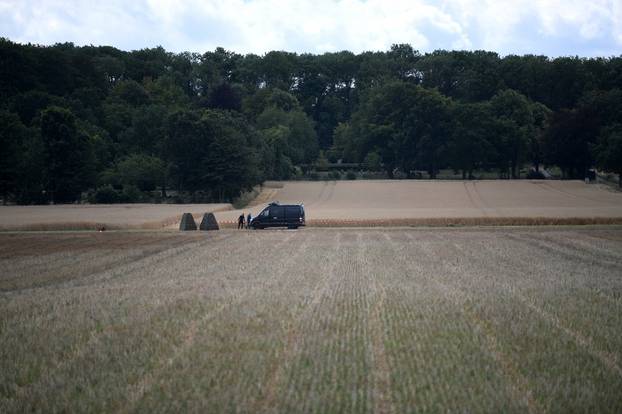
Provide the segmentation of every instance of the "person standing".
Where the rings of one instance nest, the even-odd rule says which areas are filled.
[[[250,212],[249,212],[247,216],[246,224],[246,228],[249,229],[250,229],[251,222],[252,220],[252,216]]]
[[[239,217],[238,220],[238,229],[244,229],[244,226],[245,220],[243,212]]]

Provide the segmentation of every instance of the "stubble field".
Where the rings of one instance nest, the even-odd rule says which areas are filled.
[[[159,229],[169,226],[178,226],[182,213],[189,212],[199,218],[206,212],[212,212],[232,209],[231,204],[115,204],[110,205],[102,204],[72,204],[20,206],[21,205],[0,206],[0,230],[33,230],[37,231],[62,230],[94,230],[102,226],[108,229]]]
[[[529,224],[622,224],[622,192],[614,191],[598,184],[586,184],[580,181],[526,180],[488,180],[466,181],[410,180],[357,180],[351,181],[287,182],[275,183],[274,187],[266,186],[259,198],[264,202],[244,209],[217,212],[216,216],[219,221],[233,223],[240,213],[258,214],[268,201],[277,200],[282,203],[304,203],[307,215],[307,223],[312,226],[390,226],[429,225],[441,226],[449,224],[477,225],[484,224],[506,225]]]
[[[622,229],[618,227],[475,229],[307,229],[295,231],[224,231],[213,233],[120,232],[90,233],[0,234],[0,412],[114,411],[119,412],[512,412],[622,412]]]
[[[286,203],[301,203],[305,204],[307,225],[314,227],[357,227],[479,225],[622,224],[622,193],[597,184],[586,184],[580,181],[481,180],[477,181],[423,180],[358,180],[354,181],[324,181],[308,182],[298,181],[266,183],[261,193],[246,208],[235,210],[231,204],[185,204],[67,205],[39,206],[0,206],[0,230],[93,230],[103,225],[109,229],[178,229],[182,213],[191,212],[198,223],[205,212],[214,212],[221,227],[235,227],[240,214],[257,215],[271,201]]]

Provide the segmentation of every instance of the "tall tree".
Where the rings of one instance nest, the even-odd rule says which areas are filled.
[[[622,124],[616,124],[604,129],[601,134],[597,144],[594,149],[595,158],[597,164],[601,169],[618,174],[620,188],[622,188]]]
[[[4,110],[0,110],[0,148],[3,148],[0,152],[0,194],[2,195],[3,203],[6,204],[10,194],[16,194],[19,189],[19,178],[22,173],[24,166],[24,149],[25,141],[29,132],[17,115]]]
[[[535,122],[532,110],[532,104],[524,95],[512,90],[506,90],[499,93],[492,98],[490,102],[491,108],[494,115],[497,119],[497,126],[496,130],[498,134],[497,143],[497,149],[499,166],[502,171],[509,169],[512,178],[518,178],[518,170],[527,157],[529,138],[535,134],[534,126]]]
[[[561,110],[554,113],[544,136],[544,150],[545,160],[548,164],[560,166],[564,178],[583,178],[587,170],[593,163],[590,148],[595,138],[594,132],[597,128],[597,123],[586,111],[578,110]]]
[[[87,190],[95,181],[94,158],[88,135],[77,129],[74,115],[67,109],[52,106],[42,112],[40,121],[41,129],[41,135],[44,145],[47,170],[47,191],[52,202],[71,202],[80,198],[80,192]]]
[[[457,170],[462,170],[462,179],[473,178],[473,171],[478,168],[486,167],[490,160],[495,158],[494,138],[493,134],[495,121],[489,103],[477,103],[473,104],[457,104],[453,106],[452,115],[452,128],[451,137],[448,146],[448,165]]]

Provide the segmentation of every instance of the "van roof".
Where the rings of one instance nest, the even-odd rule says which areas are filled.
[[[290,207],[304,207],[304,205],[303,203],[297,204],[281,204],[277,202],[272,202],[268,204],[270,205],[268,206],[273,206],[273,205],[277,206]]]

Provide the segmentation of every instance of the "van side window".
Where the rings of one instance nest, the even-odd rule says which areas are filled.
[[[270,216],[274,218],[283,219],[285,214],[285,208],[282,206],[271,206],[270,209]]]
[[[300,216],[300,208],[297,206],[289,206],[287,207],[286,208],[286,215],[289,219],[291,217],[296,218]]]

